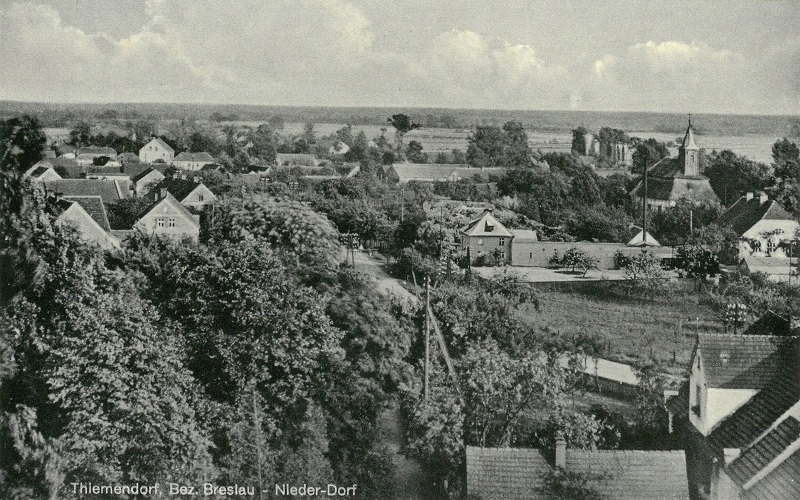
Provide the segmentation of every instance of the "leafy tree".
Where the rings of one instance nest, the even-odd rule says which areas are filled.
[[[690,231],[690,227],[696,231],[710,224],[718,218],[721,213],[719,205],[715,203],[696,203],[687,199],[679,199],[675,206],[669,209],[654,213],[652,216],[650,229],[655,237],[661,244],[670,246],[683,244],[689,242],[694,236]]]
[[[392,117],[386,120],[395,130],[396,151],[399,155],[403,150],[403,137],[409,132],[420,127],[420,125],[413,122],[410,116],[401,113],[390,116]]]
[[[643,175],[645,168],[649,168],[660,160],[669,156],[667,146],[663,143],[651,138],[644,140],[637,138],[633,138],[632,143],[635,148],[632,157],[632,171],[634,174]]]
[[[188,143],[188,148],[190,152],[207,152],[212,155],[217,155],[220,151],[220,149],[213,137],[206,135],[199,131],[195,131],[189,136]]]
[[[736,265],[739,261],[739,246],[740,238],[736,232],[731,228],[727,226],[721,227],[716,224],[710,224],[700,229],[695,236],[697,244],[712,251],[718,258],[721,264],[726,265]]]
[[[76,125],[70,132],[70,136],[69,143],[78,147],[90,144],[92,139],[91,130],[91,126],[87,122],[81,121],[76,124]]]
[[[793,142],[784,137],[782,140],[779,140],[774,143],[772,149],[772,154],[775,165],[781,165],[788,162],[792,162],[796,163],[800,162],[800,148]]]
[[[462,150],[456,148],[451,151],[453,158],[453,162],[457,164],[466,164],[467,160],[466,155]]]
[[[586,140],[585,136],[588,134],[588,130],[585,127],[581,126],[577,128],[572,130],[572,145],[571,150],[573,154],[579,155],[583,155],[587,150]]]
[[[423,146],[417,141],[413,140],[408,143],[405,154],[408,160],[413,163],[427,163],[429,159],[427,153],[423,153]]]
[[[4,121],[0,121],[0,161],[4,170],[15,170],[23,172],[42,159],[42,154],[46,144],[46,137],[37,118],[25,115],[18,118],[14,118]]]
[[[673,263],[674,268],[689,277],[703,279],[709,276],[713,276],[719,273],[719,258],[714,252],[704,247],[697,244],[691,244],[678,247]]]
[[[708,177],[711,185],[718,197],[727,206],[733,203],[748,192],[754,192],[764,189],[770,183],[770,171],[767,165],[750,160],[745,157],[741,157],[729,150],[724,150],[720,152],[713,151],[708,157],[708,162],[703,174]]]
[[[549,259],[549,263],[558,267],[567,268],[571,268],[571,272],[575,272],[576,268],[583,270],[583,275],[584,277],[589,270],[597,268],[598,259],[589,255],[584,251],[576,247],[574,247],[567,250],[562,257],[555,254]]]
[[[506,148],[502,165],[510,168],[517,167],[530,167],[532,163],[531,158],[532,153],[525,129],[521,123],[517,121],[509,121],[504,124],[502,129],[506,135]]]

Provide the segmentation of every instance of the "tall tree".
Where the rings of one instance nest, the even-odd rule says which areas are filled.
[[[635,150],[632,156],[632,173],[640,175],[644,173],[644,169],[650,167],[663,158],[669,156],[667,145],[652,138],[644,140],[637,138],[632,139]]]
[[[401,113],[390,116],[392,117],[386,120],[395,130],[396,151],[399,155],[403,150],[403,137],[409,132],[420,127],[420,125],[413,122],[410,116]]]
[[[727,206],[731,205],[748,192],[754,192],[766,188],[770,182],[770,170],[767,165],[750,160],[745,157],[737,155],[728,149],[719,152],[715,151],[708,156],[708,162],[703,174],[708,177],[711,185],[720,200]]]
[[[0,160],[5,170],[15,170],[23,172],[42,159],[42,154],[46,144],[46,138],[38,118],[24,115],[18,118],[14,118],[4,121],[0,121]]]

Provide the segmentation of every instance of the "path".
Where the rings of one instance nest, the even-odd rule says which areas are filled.
[[[382,442],[391,450],[395,471],[396,500],[431,500],[435,498],[425,484],[425,475],[420,465],[416,461],[405,458],[400,452],[403,441],[403,436],[400,412],[397,402],[394,402],[381,414],[380,425]],[[371,257],[363,252],[357,252],[353,256],[357,270],[373,275],[377,290],[384,295],[397,297],[412,304],[417,304],[418,298],[397,280],[388,275],[384,268],[384,261],[379,260],[381,256]]]

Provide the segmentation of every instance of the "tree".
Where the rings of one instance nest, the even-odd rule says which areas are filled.
[[[695,232],[715,221],[721,213],[720,206],[716,203],[705,202],[701,203],[696,203],[691,200],[683,198],[676,202],[675,206],[663,211],[657,212],[652,215],[650,230],[657,240],[665,245],[673,246],[688,243],[694,236],[689,228]]]
[[[403,137],[409,132],[420,127],[420,125],[413,122],[410,116],[403,114],[394,114],[387,121],[395,130],[396,151],[399,155],[403,150]]]
[[[720,269],[719,258],[714,252],[704,247],[697,244],[688,244],[678,247],[673,263],[675,269],[689,277],[701,279],[718,274]]]
[[[741,157],[729,150],[724,150],[720,152],[714,151],[708,157],[708,163],[703,174],[708,177],[712,188],[724,205],[728,206],[736,201],[748,192],[755,192],[766,188],[770,181],[770,170],[767,165],[750,160],[745,157]]]
[[[573,154],[579,155],[583,155],[587,152],[586,135],[588,134],[588,130],[585,127],[581,126],[577,128],[572,130],[572,145],[571,150]]]
[[[428,154],[423,152],[423,146],[417,140],[411,140],[406,149],[406,157],[410,162],[415,163],[428,163]]]
[[[772,154],[775,165],[781,165],[788,162],[792,162],[796,163],[800,162],[800,148],[793,142],[784,137],[782,140],[779,140],[774,143],[772,149]]]
[[[453,163],[458,164],[463,164],[467,163],[467,160],[466,155],[462,150],[455,148],[451,151],[453,158]]]
[[[37,118],[25,115],[18,118],[14,118],[4,121],[0,121],[0,161],[4,170],[15,170],[23,172],[42,159],[42,154],[46,144],[46,137]]]
[[[314,130],[314,124],[308,121],[304,126],[304,128],[302,137],[308,145],[315,144],[316,142],[316,134]]]
[[[501,166],[512,168],[530,167],[532,165],[531,158],[532,153],[526,132],[521,122],[515,121],[509,121],[504,124],[502,129],[506,136],[506,143],[503,161]]]
[[[632,173],[642,175],[645,169],[650,167],[660,160],[669,156],[669,152],[665,144],[652,138],[644,140],[637,138],[632,138],[631,141],[635,148],[632,158]]]
[[[78,147],[90,144],[92,139],[91,132],[91,126],[87,122],[81,121],[76,124],[76,125],[70,132],[70,138],[69,143]]]
[[[467,163],[475,167],[496,167],[504,164],[506,140],[506,135],[499,127],[489,126],[477,126],[473,132],[468,136],[469,145],[466,154]]]
[[[348,124],[341,128],[336,131],[336,138],[343,143],[351,147],[352,147],[354,143],[354,139],[353,135],[352,126]]]

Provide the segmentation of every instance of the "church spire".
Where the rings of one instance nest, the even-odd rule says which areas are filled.
[[[690,117],[688,126],[684,137],[683,142],[679,148],[679,159],[682,165],[683,173],[684,176],[695,177],[700,175],[699,160],[700,149],[696,143],[694,137],[694,133]]]

